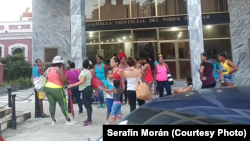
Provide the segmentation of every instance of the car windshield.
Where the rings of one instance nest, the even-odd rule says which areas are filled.
[[[240,124],[238,123],[230,122],[225,120],[217,119],[214,118],[201,116],[183,113],[178,112],[174,111],[164,110],[159,109],[143,108],[141,107],[127,117],[122,120],[119,124],[122,125],[122,124],[129,125],[204,125],[223,124]]]

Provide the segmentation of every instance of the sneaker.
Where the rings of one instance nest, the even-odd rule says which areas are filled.
[[[86,120],[82,122],[84,123],[82,124],[84,124],[89,121],[87,120]]]
[[[66,124],[69,125],[76,124],[77,122],[78,121],[71,120],[70,121],[66,121]]]
[[[53,126],[56,125],[56,121],[52,121],[51,125]]]
[[[83,115],[83,113],[79,113],[75,115],[78,117],[82,117]]]
[[[102,104],[101,107],[104,108],[105,108],[105,104]]]
[[[86,126],[91,126],[92,124],[93,123],[88,121],[83,125]]]
[[[103,106],[100,104],[96,107],[101,108]]]
[[[105,122],[106,125],[109,125],[109,121],[107,119]]]

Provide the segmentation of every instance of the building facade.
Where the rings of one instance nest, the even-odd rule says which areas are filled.
[[[5,57],[9,55],[13,55],[17,53],[23,53],[28,61],[32,62],[32,22],[30,21],[19,21],[15,22],[0,22],[0,57]]]
[[[47,66],[49,66],[54,56],[58,54],[62,56],[66,60],[76,60],[79,62],[87,56],[95,63],[95,54],[101,54],[108,63],[113,53],[117,53],[121,48],[129,56],[136,58],[148,56],[155,60],[158,53],[162,53],[165,61],[168,63],[173,77],[177,82],[182,82],[186,76],[194,76],[198,71],[197,67],[190,62],[200,62],[199,55],[194,55],[196,46],[190,46],[191,42],[188,17],[190,17],[187,11],[192,11],[187,2],[201,7],[202,19],[202,27],[196,27],[203,34],[203,38],[202,50],[200,47],[198,54],[203,50],[213,50],[215,53],[214,58],[218,58],[216,54],[226,50],[235,64],[239,66],[239,70],[234,76],[237,85],[250,84],[249,63],[249,32],[247,32],[249,28],[249,19],[247,15],[250,4],[249,0],[243,0],[236,2],[232,0],[90,0],[83,1],[79,0],[52,1],[48,0],[37,0],[33,2],[33,60],[38,57],[44,60]],[[192,41],[194,41],[196,35],[192,35]],[[193,71],[197,68],[197,72]],[[198,13],[197,17],[201,16]]]
[[[86,40],[87,54],[94,62],[96,53],[102,55],[106,61],[110,60],[114,52],[118,52],[120,48],[123,49],[127,56],[132,56],[136,58],[148,56],[152,59],[156,58],[157,54],[162,53],[164,58],[164,61],[168,63],[172,76],[176,80],[184,80],[187,76],[191,76],[189,37],[187,15],[187,6],[186,1],[182,0],[113,0],[94,0],[91,2],[86,0],[86,5],[88,5],[85,10],[86,18]],[[201,0],[202,19],[203,25],[204,50],[208,50],[212,49],[218,53],[226,50],[231,56],[230,21],[227,0]],[[217,58],[217,56],[212,57]]]

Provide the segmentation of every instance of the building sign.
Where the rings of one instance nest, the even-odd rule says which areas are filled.
[[[174,16],[160,17],[144,18],[132,19],[116,20],[102,21],[90,22],[86,22],[86,31],[106,30],[128,29],[143,28],[162,27],[170,27],[183,26],[187,26],[188,24],[187,17],[186,15],[183,15],[179,16]],[[214,14],[204,14],[202,15],[202,19],[203,25],[207,25],[220,24],[230,23],[229,14],[230,13],[218,13]]]

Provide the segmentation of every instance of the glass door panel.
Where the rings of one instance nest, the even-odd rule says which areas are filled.
[[[96,45],[87,45],[86,48],[87,51],[86,54],[89,60],[91,60],[94,66],[96,63],[96,55],[98,55],[99,54],[98,49],[99,49],[99,45],[98,44]]]
[[[178,42],[178,50],[179,56],[178,54],[179,58],[180,59],[190,59],[190,55],[189,42]]]
[[[175,79],[177,79],[177,75],[176,66],[176,61],[165,61],[165,64],[166,62],[170,70],[172,78]]]
[[[187,77],[191,77],[191,70],[190,61],[179,61],[180,76],[180,79],[185,79]]]
[[[161,43],[160,46],[160,52],[163,56],[164,60],[167,59],[176,59],[175,44],[176,43]]]
[[[103,57],[102,55],[103,58],[104,56],[104,60],[106,64],[110,64],[110,60],[113,56],[114,52],[115,53],[119,54],[119,50],[122,49],[124,52],[124,49],[125,43],[117,43],[113,44],[101,44],[101,49]]]

